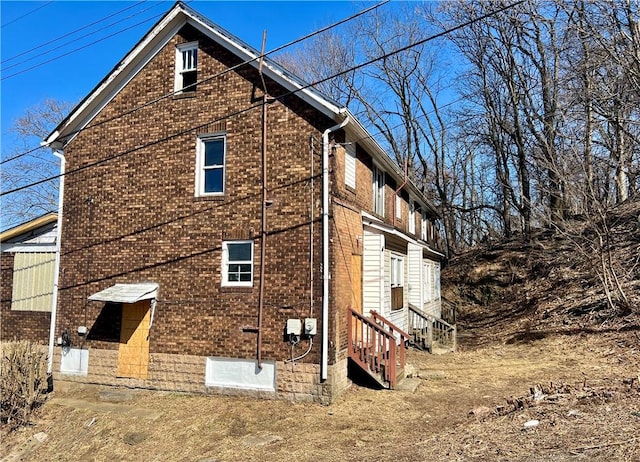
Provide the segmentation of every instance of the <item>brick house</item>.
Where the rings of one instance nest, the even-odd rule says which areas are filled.
[[[0,341],[28,340],[46,344],[49,340],[50,325],[57,240],[57,214],[49,213],[26,222],[0,233],[0,277],[1,281],[0,312]]]
[[[260,53],[178,1],[45,141],[65,162],[59,293],[52,338],[57,339],[53,357],[53,379],[194,392],[249,393],[267,397],[328,402],[347,387],[348,342],[355,344],[348,319],[374,310],[401,329],[408,329],[410,304],[440,316],[439,267],[441,260],[433,208],[352,114],[268,59],[259,60]]]

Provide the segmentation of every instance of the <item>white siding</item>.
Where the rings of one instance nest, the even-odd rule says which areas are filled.
[[[408,243],[408,274],[407,278],[408,288],[408,299],[411,304],[419,308],[423,305],[423,300],[422,255],[422,248],[414,244]]]
[[[367,316],[372,309],[379,312],[382,310],[382,298],[384,277],[383,266],[383,260],[385,240],[383,234],[378,234],[365,230],[363,238],[363,314]]]
[[[389,316],[391,312],[391,253],[389,250],[385,250],[384,255],[384,280],[383,284],[384,292],[383,307],[380,314],[381,314],[385,317]]]

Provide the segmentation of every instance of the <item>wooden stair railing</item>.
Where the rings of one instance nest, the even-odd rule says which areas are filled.
[[[413,305],[409,304],[409,324],[413,337],[414,342],[418,342],[422,344],[428,351],[433,352],[434,344],[448,349],[451,351],[455,351],[457,344],[457,329],[455,325],[452,325],[442,319],[425,312]]]
[[[396,326],[396,325],[375,311],[371,311],[371,316],[378,324],[384,328],[388,329],[388,332],[396,338],[400,340],[399,357],[400,369],[404,371],[406,360],[406,352],[405,345],[413,338],[410,334]],[[397,333],[399,337],[395,337]]]
[[[456,305],[452,302],[441,296],[441,319],[445,321],[451,325],[456,325],[457,319],[457,310]]]
[[[373,320],[365,317],[349,307],[349,314],[347,319],[348,345],[348,357],[361,368],[382,385],[386,385],[391,389],[395,388],[397,381],[397,354],[398,346],[394,335]],[[402,355],[401,369],[404,369],[404,343],[401,347]]]

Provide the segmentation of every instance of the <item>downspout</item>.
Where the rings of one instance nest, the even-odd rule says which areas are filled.
[[[52,298],[49,343],[48,353],[47,374],[51,376],[53,368],[53,361],[55,334],[59,280],[60,256],[61,251],[62,225],[63,204],[66,160],[62,151],[54,150],[53,155],[60,159],[60,183],[59,188],[57,226],[56,247],[54,270],[54,277]]]
[[[259,72],[263,87],[262,116],[262,203],[261,210],[262,214],[261,223],[261,246],[259,292],[259,302],[257,324],[257,346],[256,357],[258,370],[262,370],[262,321],[264,308],[265,288],[265,267],[267,228],[267,146],[267,111],[268,95],[264,78],[262,71],[264,51],[266,40],[266,30],[263,31],[262,54],[259,65]]]
[[[322,196],[323,249],[323,257],[322,261],[323,281],[322,310],[322,337],[321,360],[321,380],[326,382],[328,374],[328,329],[329,307],[329,285],[330,273],[329,268],[330,264],[329,257],[329,197],[330,193],[329,188],[329,133],[340,129],[346,126],[350,120],[348,115],[343,122],[328,129],[323,132],[322,141],[322,179],[323,183]]]

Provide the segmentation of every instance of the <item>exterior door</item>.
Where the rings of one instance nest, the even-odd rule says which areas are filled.
[[[124,377],[144,379],[148,379],[149,349],[149,332],[150,310],[150,300],[144,300],[131,304],[122,304],[122,319],[117,372],[117,377]]]

